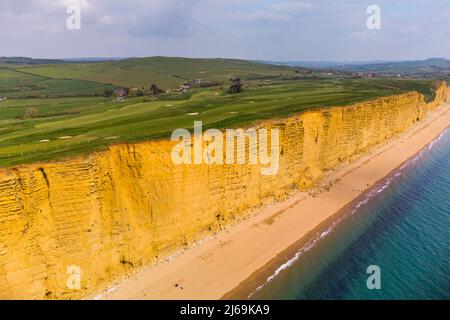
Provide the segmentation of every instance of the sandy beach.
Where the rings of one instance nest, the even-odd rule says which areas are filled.
[[[144,269],[131,278],[113,286],[108,291],[91,298],[112,299],[215,299],[239,297],[231,294],[248,279],[255,276],[255,272],[261,272],[290,247],[307,237],[309,233],[325,223],[353,201],[371,189],[374,185],[417,153],[438,136],[443,131],[450,126],[450,103],[447,103],[422,121],[387,143],[375,148],[371,152],[352,163],[341,167],[328,174],[322,182],[323,188],[315,193],[297,193],[286,201],[263,208],[260,213],[227,229],[215,236],[209,238],[170,260]]]

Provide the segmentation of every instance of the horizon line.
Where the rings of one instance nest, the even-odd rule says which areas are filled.
[[[159,57],[164,58],[198,59],[216,59],[237,60],[250,61],[265,62],[288,63],[298,62],[311,63],[372,63],[376,62],[380,63],[399,62],[420,61],[424,61],[437,59],[446,60],[450,60],[450,59],[444,56],[438,57],[431,57],[419,59],[384,59],[340,60],[315,60],[291,59],[287,60],[267,59],[242,58],[232,57],[195,57],[162,55],[140,56],[117,57],[117,56],[112,57],[104,56],[64,57],[54,57],[50,58],[36,57],[20,55],[14,56],[0,56],[0,58],[23,58],[37,60],[55,60],[70,61],[95,59],[102,60],[119,60],[136,59],[155,58]]]

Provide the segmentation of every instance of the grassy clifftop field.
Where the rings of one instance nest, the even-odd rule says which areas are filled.
[[[413,91],[421,92],[428,100],[433,98],[432,80],[354,79],[348,78],[298,78],[303,72],[310,76],[310,72],[293,68],[272,66],[238,60],[163,58],[150,58],[98,63],[27,66],[16,66],[0,70],[0,95],[9,99],[0,101],[0,166],[9,166],[24,163],[57,159],[103,149],[114,143],[136,141],[169,137],[175,128],[192,128],[194,120],[202,120],[205,127],[219,128],[245,126],[259,120],[287,116],[313,108],[329,106],[344,106],[371,99]],[[124,101],[115,101],[110,97],[104,97],[98,93],[122,86],[150,86],[153,82],[164,88],[175,88],[180,84],[195,79],[217,82],[215,86],[204,88],[194,88],[184,92],[175,92],[153,96],[147,94],[128,98]],[[230,77],[242,77],[245,91],[237,95],[227,93]]]

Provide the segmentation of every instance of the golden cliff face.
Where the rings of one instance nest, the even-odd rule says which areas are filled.
[[[410,93],[345,107],[314,110],[283,120],[263,122],[260,126],[280,128],[280,166],[277,176],[261,176],[259,165],[174,165],[171,160],[171,152],[174,142],[159,141],[111,146],[107,152],[95,153],[89,156],[54,163],[27,165],[12,169],[0,169],[0,299],[62,299],[79,298],[107,287],[111,282],[184,246],[217,231],[237,217],[274,199],[283,199],[293,188],[309,189],[328,171],[340,163],[350,160],[408,128],[442,103],[450,94],[444,83],[438,88],[435,101],[427,105],[419,93]],[[67,286],[69,266],[79,266],[81,271],[81,290],[71,289]]]

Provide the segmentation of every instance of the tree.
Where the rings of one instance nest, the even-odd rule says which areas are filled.
[[[105,89],[103,93],[103,96],[106,97],[110,97],[114,94],[114,90],[106,89]]]
[[[241,78],[236,78],[234,79],[230,79],[230,82],[231,84],[229,88],[229,93],[232,94],[241,93],[243,85],[241,81]]]
[[[151,94],[154,95],[158,95],[163,93],[165,92],[156,85],[157,84],[152,84],[150,88]]]
[[[31,119],[37,117],[38,113],[38,109],[34,107],[30,107],[28,108],[27,108],[23,117],[25,119]]]

